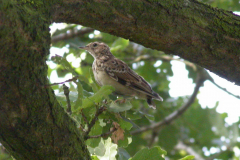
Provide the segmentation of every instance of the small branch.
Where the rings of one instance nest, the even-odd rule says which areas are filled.
[[[212,80],[210,80],[215,86],[222,90],[230,95],[236,97],[234,98],[240,99],[240,96],[236,95],[235,95],[227,90],[227,89],[222,87],[217,84]]]
[[[230,95],[236,97],[234,98],[240,99],[240,96],[236,95],[235,95],[232,93],[228,91],[227,90],[227,89],[222,87],[215,83],[214,79],[212,78],[206,70],[198,66],[197,67],[197,68],[199,71],[203,71],[202,72],[203,77],[205,77],[205,79],[209,80],[211,82],[217,87]]]
[[[101,106],[98,110],[98,107],[94,117],[88,126],[88,130],[86,131],[86,135],[87,137],[90,132],[92,128],[97,120],[99,115],[104,111],[105,111],[106,107],[105,106]]]
[[[88,122],[87,118],[83,112],[82,108],[81,110],[81,114],[83,118],[83,119],[87,125],[88,126],[89,126],[89,122]]]
[[[54,85],[63,84],[67,82],[71,82],[77,80],[78,76],[76,76],[71,79],[67,80],[63,82],[50,84],[48,85],[43,86],[45,87],[49,87]]]
[[[205,76],[202,74],[205,72],[198,71],[198,75],[196,85],[193,93],[189,99],[187,103],[186,103],[177,110],[172,113],[162,120],[162,121],[154,123],[149,126],[146,126],[142,127],[139,129],[131,132],[132,135],[138,134],[146,131],[151,130],[158,129],[163,126],[170,123],[184,113],[191,105],[194,101],[200,88],[205,80],[206,80]]]
[[[94,29],[90,28],[83,28],[85,29],[77,30],[78,29],[68,30],[70,31],[69,33],[65,33],[57,35],[52,37],[51,42],[54,43],[58,42],[59,41],[65,40],[79,36],[79,37],[84,35],[86,34],[94,31]]]
[[[82,125],[81,123],[79,129],[83,131],[83,132],[87,132],[86,131]]]
[[[155,130],[157,129],[153,130],[151,138],[149,142],[148,146],[150,149],[153,145],[155,141],[156,143],[156,138],[158,137],[160,130]]]
[[[160,53],[160,56],[156,56],[142,55],[138,57],[133,59],[132,62],[133,63],[134,63],[144,60],[157,61],[155,60],[170,61],[172,60],[181,62],[188,66],[194,69],[196,72],[197,68],[195,64],[188,61],[184,60],[180,58],[173,58],[172,56],[166,55],[161,55]]]
[[[109,135],[117,130],[117,128],[112,129],[111,131],[104,133],[100,135],[91,136],[87,136],[86,135],[85,140],[92,138],[94,138],[105,137]]]
[[[69,96],[69,92],[70,92],[68,87],[64,84],[63,85],[64,95],[66,96],[67,104],[67,112],[71,115],[72,114],[70,100]]]

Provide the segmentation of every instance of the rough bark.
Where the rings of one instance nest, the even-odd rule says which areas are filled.
[[[153,49],[161,50],[168,54],[173,54],[200,65],[226,79],[240,85],[240,55],[239,51],[240,43],[240,18],[231,12],[226,11],[212,7],[194,0],[130,0],[126,1],[116,0],[65,0],[62,4],[58,4],[53,7],[52,13],[54,22],[62,22],[79,24],[97,29],[101,31],[125,38]]]
[[[90,159],[89,154],[84,142],[83,137],[77,128],[75,123],[58,103],[51,88],[44,86],[48,84],[46,58],[49,53],[50,41],[49,27],[50,23],[50,16],[49,11],[52,1],[43,1],[39,0],[33,1],[23,1],[1,0],[0,3],[0,46],[1,50],[0,57],[0,141],[12,156],[17,159]]]

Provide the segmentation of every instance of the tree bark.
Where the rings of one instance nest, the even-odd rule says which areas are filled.
[[[50,6],[53,5],[53,1],[44,1],[40,0],[32,1],[18,1],[0,0],[0,46],[1,50],[0,57],[0,141],[12,156],[17,159],[81,159],[90,159],[89,153],[84,142],[82,134],[77,128],[75,123],[58,103],[51,88],[45,86],[48,84],[46,59],[49,53],[50,41],[49,27],[50,23]]]
[[[240,53],[239,49],[240,45],[240,17],[235,15],[231,12],[218,9],[194,0],[130,0],[126,1],[116,0],[65,0],[62,4],[58,4],[52,7],[53,22],[62,22],[79,24],[97,29],[101,31],[125,38],[153,49],[161,50],[168,54],[173,54],[195,63],[211,71],[228,80],[240,85]]]

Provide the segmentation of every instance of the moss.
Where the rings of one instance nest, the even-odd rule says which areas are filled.
[[[19,1],[11,0],[0,1],[1,24],[0,33],[1,38],[0,43],[1,50],[0,59],[2,65],[0,67],[6,67],[0,69],[4,71],[0,73],[3,80],[0,81],[0,89],[3,86],[9,89],[4,89],[0,98],[4,99],[7,108],[2,107],[4,102],[0,101],[1,110],[5,110],[1,114],[0,122],[1,124],[0,138],[1,142],[16,159],[33,159],[37,156],[43,160],[46,155],[52,159],[58,159],[55,157],[67,156],[71,155],[81,157],[80,152],[86,152],[86,157],[90,159],[83,140],[80,135],[75,125],[74,121],[71,120],[58,103],[51,89],[43,87],[48,84],[47,75],[47,67],[45,63],[46,57],[49,53],[50,41],[49,27],[50,21],[50,5],[58,1],[26,0]],[[74,137],[69,144],[69,138],[65,137],[70,135]],[[84,148],[84,150],[77,150],[74,148]],[[1,119],[5,116],[5,120]],[[80,158],[72,158],[75,159],[82,159]]]

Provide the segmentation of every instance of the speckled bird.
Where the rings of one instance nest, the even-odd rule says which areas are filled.
[[[105,43],[99,42],[93,42],[83,47],[78,47],[86,50],[94,57],[94,61],[92,67],[94,77],[97,83],[101,86],[106,85],[110,85],[114,87],[115,89],[114,93],[120,96],[127,97],[136,97],[140,99],[145,99],[150,107],[155,109],[156,107],[155,102],[154,104],[153,99],[155,99],[159,101],[163,101],[162,97],[160,97],[157,93],[153,91],[151,87],[146,80],[131,69],[130,68],[126,63],[118,59],[110,52],[110,48]]]

